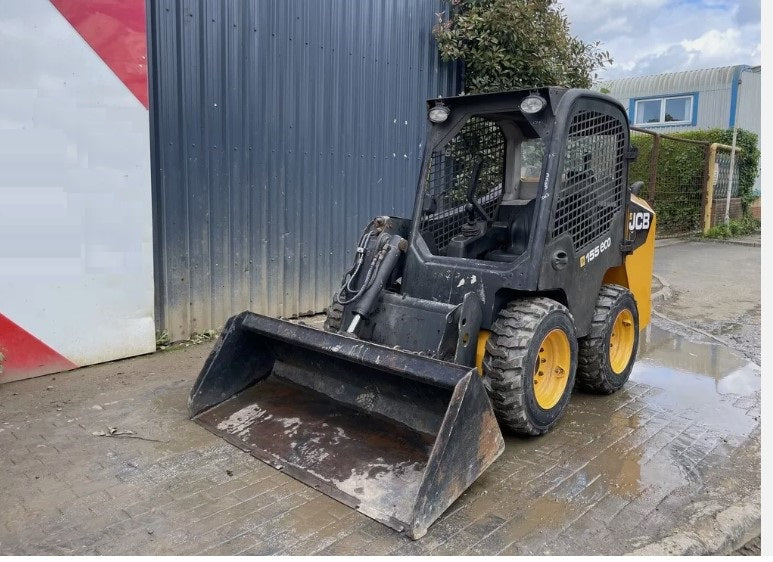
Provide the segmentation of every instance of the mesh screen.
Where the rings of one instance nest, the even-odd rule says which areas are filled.
[[[557,195],[558,199],[551,233],[554,238],[566,233],[571,235],[575,250],[579,250],[609,230],[611,222],[622,205],[625,178],[623,174],[625,142],[623,123],[619,119],[599,112],[583,110],[576,113],[572,120],[568,135],[563,173]]]
[[[442,254],[453,236],[459,234],[466,219],[464,208],[474,166],[478,158],[482,160],[475,197],[488,214],[492,217],[501,198],[505,151],[505,141],[503,133],[496,123],[479,116],[473,116],[449,143],[433,151],[425,187],[425,194],[436,199],[437,211],[422,218],[420,226],[421,234],[433,252]]]
[[[713,195],[715,199],[719,198],[726,199],[730,172],[730,164],[731,156],[730,151],[720,150],[716,152],[716,174]],[[739,188],[739,158],[737,153],[734,163],[733,181],[732,184],[731,197],[737,197]]]
[[[676,235],[700,231],[703,212],[702,200],[705,185],[706,145],[684,142],[677,139],[661,138],[653,203],[653,207],[657,216],[657,236]]]

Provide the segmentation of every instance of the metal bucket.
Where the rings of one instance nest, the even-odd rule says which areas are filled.
[[[189,398],[189,414],[199,424],[257,458],[374,519],[418,539],[447,508],[504,451],[503,439],[486,393],[476,370],[244,311],[229,320],[197,380]]]

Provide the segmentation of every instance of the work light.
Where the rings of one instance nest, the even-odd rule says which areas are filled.
[[[447,119],[450,114],[450,109],[446,106],[441,103],[436,105],[429,110],[428,116],[430,121],[434,123],[441,123],[447,120]]]
[[[540,96],[535,94],[531,94],[521,101],[520,108],[523,113],[533,114],[538,112],[542,110],[547,103],[545,99]]]

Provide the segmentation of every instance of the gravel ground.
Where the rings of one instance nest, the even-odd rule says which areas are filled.
[[[761,537],[758,536],[754,539],[748,542],[747,544],[733,552],[732,555],[751,556],[757,556],[761,555]]]

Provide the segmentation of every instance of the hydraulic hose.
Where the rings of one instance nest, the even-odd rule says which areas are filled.
[[[341,287],[335,298],[338,303],[345,306],[354,305],[351,311],[355,315],[347,331],[353,333],[362,317],[367,317],[372,311],[379,295],[386,285],[398,261],[401,252],[405,251],[407,243],[401,236],[386,232],[384,228],[388,225],[386,218],[376,217],[364,230],[357,248],[354,263],[344,276]],[[370,259],[367,269],[363,270],[364,263]]]
[[[358,255],[357,262],[353,268],[353,273],[346,279],[342,290],[337,296],[337,300],[340,304],[345,305],[350,304],[358,300],[370,286],[379,270],[383,258],[382,251],[383,247],[389,236],[384,233],[382,233],[377,240],[376,245],[377,249],[376,254],[372,260],[366,273],[363,281],[359,289],[353,289],[352,284],[356,279],[361,267],[364,257],[366,246],[361,246],[357,248]],[[345,292],[348,293],[355,293],[350,297],[344,300],[340,294]],[[371,233],[367,235],[369,237]]]
[[[387,284],[392,273],[404,248],[404,239],[398,235],[387,235],[387,241],[380,246],[377,256],[373,275],[364,289],[353,308],[354,313],[358,315],[367,317],[375,307],[376,301]]]

